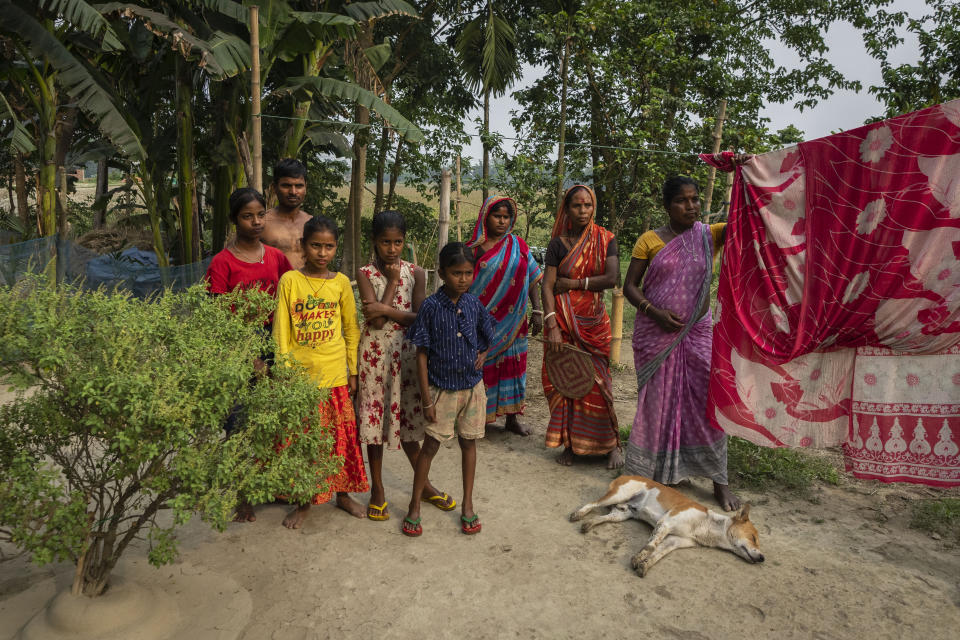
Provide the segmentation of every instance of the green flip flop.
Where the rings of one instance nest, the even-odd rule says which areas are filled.
[[[422,533],[421,518],[419,517],[415,520],[405,517],[403,526],[402,527],[402,533],[409,537],[419,537]],[[407,528],[406,524],[412,525],[412,529]]]

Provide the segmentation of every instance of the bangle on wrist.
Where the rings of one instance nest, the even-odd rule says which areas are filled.
[[[539,309],[533,309],[531,312],[532,315],[543,315],[543,311]]]
[[[422,402],[422,408],[425,409],[431,408],[435,406],[436,405],[436,401],[432,402],[432,403],[425,405]]]
[[[556,315],[556,312],[554,311],[545,315],[543,319],[544,321],[545,322]]]
[[[589,277],[586,277],[584,283],[583,289],[585,290],[589,290]]]

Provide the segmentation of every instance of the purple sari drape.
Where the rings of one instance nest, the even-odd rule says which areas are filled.
[[[712,243],[709,227],[698,222],[693,227],[665,245],[649,263],[643,284],[644,296],[656,307],[672,310],[687,322],[686,334],[677,343],[678,333],[666,333],[651,319],[641,314],[636,315],[633,344],[636,369],[639,373],[658,360],[663,360],[639,391],[637,410],[626,454],[626,472],[651,478],[659,482],[672,484],[691,476],[705,476],[721,484],[727,484],[726,459],[726,439],[724,433],[711,427],[707,418],[706,405],[711,353],[711,315],[709,311],[690,325],[690,321],[701,308],[704,284],[712,271]]]

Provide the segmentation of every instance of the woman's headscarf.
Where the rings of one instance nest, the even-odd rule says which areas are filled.
[[[568,196],[575,190],[583,189],[588,192],[593,203],[593,213],[589,222],[585,227],[584,232],[589,229],[596,215],[597,201],[594,191],[588,186],[581,184],[576,184],[566,190],[559,206],[554,225],[552,230],[551,237],[557,237],[563,234],[570,226],[570,218],[566,211],[565,204]]]
[[[604,272],[606,256],[606,250],[612,236],[610,232],[594,223],[597,202],[595,194],[591,188],[585,185],[578,184],[569,188],[565,193],[557,214],[551,237],[558,237],[564,234],[571,225],[570,217],[567,213],[565,205],[567,198],[574,190],[583,189],[589,194],[594,206],[590,220],[584,227],[579,237],[560,264],[559,271],[562,275],[569,277],[582,277],[582,274],[591,275]]]
[[[473,248],[480,247],[487,238],[486,221],[490,211],[494,210],[499,203],[508,202],[513,206],[513,213],[508,229],[502,238],[486,251],[476,250],[478,257],[475,266],[475,278],[469,291],[478,297],[494,317],[494,336],[487,354],[488,362],[494,361],[520,336],[525,336],[527,323],[526,313],[529,288],[542,278],[542,271],[532,256],[524,240],[511,233],[517,216],[516,206],[512,199],[493,195],[486,200],[480,210],[473,234],[466,246]]]
[[[517,216],[517,209],[515,201],[512,198],[494,195],[487,198],[480,209],[473,233],[465,246],[472,248],[479,246],[487,240],[486,219],[490,212],[494,210],[499,203],[509,202],[512,213],[510,223],[504,235],[508,235],[512,232]]]

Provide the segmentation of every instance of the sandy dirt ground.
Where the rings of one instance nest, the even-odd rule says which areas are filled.
[[[752,566],[728,552],[699,548],[676,551],[640,579],[630,568],[630,557],[644,545],[650,527],[635,521],[601,526],[584,536],[566,517],[573,508],[600,495],[614,475],[599,458],[564,468],[554,462],[557,452],[542,445],[547,409],[540,388],[538,344],[533,346],[530,365],[530,402],[525,419],[537,432],[526,440],[492,428],[480,444],[475,502],[484,530],[473,538],[460,534],[457,514],[423,505],[423,537],[409,540],[399,530],[413,475],[400,451],[385,455],[385,480],[393,518],[386,522],[360,521],[329,505],[314,508],[303,529],[290,532],[279,525],[287,507],[278,504],[259,507],[255,524],[232,524],[224,535],[193,521],[183,529],[180,564],[158,569],[147,568],[142,547],[131,551],[125,570],[166,589],[182,600],[177,638],[449,638],[684,638],[688,640],[734,638],[956,638],[960,624],[960,549],[908,527],[911,500],[942,494],[926,488],[858,482],[846,477],[839,487],[818,488],[813,502],[789,496],[740,492],[751,504],[767,562]],[[38,568],[19,560],[0,566],[0,638],[11,637],[71,573],[68,565]],[[444,445],[431,472],[435,484],[460,498],[459,453],[455,445]],[[617,409],[622,424],[632,421],[636,392],[633,370],[629,368],[615,373]],[[708,483],[700,480],[682,490],[712,507]],[[229,623],[211,622],[227,598],[233,603]]]

